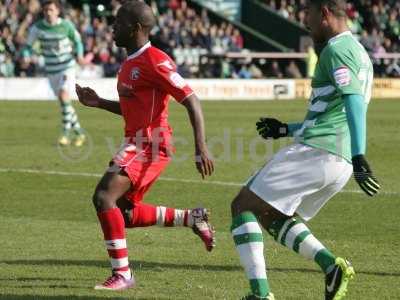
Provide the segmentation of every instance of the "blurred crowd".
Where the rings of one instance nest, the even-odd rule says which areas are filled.
[[[21,53],[25,43],[30,26],[40,17],[41,9],[40,0],[0,0],[0,63],[1,61],[0,75],[6,76],[29,77],[37,76],[43,74],[44,61],[38,53],[29,58],[22,57]],[[64,8],[63,12],[63,16],[73,22],[76,26],[81,35],[85,50],[85,58],[86,66],[83,72],[83,76],[102,75],[109,76],[114,76],[119,68],[119,64],[125,55],[121,50],[115,47],[112,38],[111,28],[108,23],[106,16],[91,17],[91,13],[90,9],[81,9],[70,6],[67,2],[61,1]],[[113,15],[118,5],[117,1],[111,1]]]
[[[239,31],[229,23],[213,24],[210,20],[205,10],[198,14],[183,0],[170,0],[168,1],[149,1],[157,17],[158,23],[152,34],[152,42],[172,56],[177,60],[181,71],[189,77],[201,75],[199,67],[201,56],[208,53],[218,54],[230,51],[239,51],[243,49],[243,39]],[[74,6],[63,0],[63,17],[72,21],[81,35],[85,51],[85,65],[81,71],[81,77],[115,77],[120,65],[126,56],[125,52],[114,45],[112,34],[112,23],[120,5],[120,1],[114,0],[110,1],[109,7],[97,6],[93,9],[90,5]],[[0,0],[0,76],[32,77],[43,74],[43,60],[40,55],[34,55],[30,58],[21,57],[21,50],[24,45],[29,28],[40,16],[41,9],[39,0]]]
[[[398,60],[377,58],[377,56],[387,53],[395,53],[400,51],[400,1],[396,0],[356,0],[354,1],[348,1],[347,7],[348,23],[350,29],[359,39],[360,43],[366,48],[373,60],[376,75],[380,77],[390,76],[391,77],[400,77],[400,61]],[[306,0],[262,0],[271,8],[283,17],[290,20],[295,21],[305,26],[306,22]]]
[[[204,66],[214,62],[206,58],[205,54],[211,54],[216,55],[228,52],[235,52],[242,51],[244,47],[244,40],[239,30],[235,28],[229,23],[223,22],[220,24],[213,23],[210,19],[205,9],[198,13],[187,5],[186,1],[169,1],[168,5],[162,6],[159,1],[157,6],[153,0],[152,6],[157,18],[158,25],[152,35],[152,41],[154,45],[162,49],[174,58],[179,68],[180,73],[186,78],[195,77],[203,77],[210,75]],[[210,68],[216,68],[214,63]],[[220,73],[215,75],[219,77]]]
[[[239,30],[227,22],[217,23],[213,22],[205,10],[197,11],[187,5],[186,0],[149,0],[157,19],[158,23],[152,34],[152,43],[165,51],[176,60],[179,72],[186,78],[298,78],[306,76],[308,61],[254,60],[231,60],[221,58],[217,55],[227,52],[246,52],[243,38]],[[121,4],[119,0],[110,0],[107,6],[100,5],[90,6],[90,1],[86,1],[82,6],[79,1],[61,0],[63,8],[63,16],[73,22],[81,35],[85,51],[85,65],[81,68],[80,77],[98,78],[103,77],[114,77],[126,55],[125,51],[114,46],[112,35],[112,23]],[[30,77],[43,75],[44,61],[38,53],[30,58],[21,57],[21,50],[24,45],[29,28],[40,16],[41,9],[39,0],[0,0],[0,76]],[[400,1],[390,0],[386,1],[358,0],[348,4],[349,25],[352,31],[359,37],[360,41],[374,57],[378,54],[400,51]],[[284,17],[305,24],[305,0],[263,0]],[[374,63],[378,76],[387,76],[400,77],[399,61],[375,58]],[[311,53],[309,61],[315,61],[315,53]]]
[[[229,23],[224,22],[217,24],[211,21],[206,10],[198,12],[188,6],[185,0],[167,0],[163,1],[149,1],[157,18],[158,23],[152,34],[152,43],[165,51],[174,58],[177,63],[179,72],[186,78],[240,78],[244,79],[257,78],[303,78],[298,65],[295,61],[284,62],[260,60],[230,60],[219,58],[218,55],[228,52],[244,51],[244,41],[240,31]],[[99,77],[114,77],[118,71],[120,64],[126,56],[125,52],[115,46],[112,40],[112,29],[111,24],[120,5],[120,1],[112,0],[109,7],[101,10],[83,6],[75,7],[63,0],[63,16],[73,22],[82,36],[85,52],[85,66],[81,68],[80,77],[94,78]],[[6,76],[29,77],[43,75],[43,61],[40,55],[33,55],[30,59],[24,58],[20,54],[26,38],[29,27],[40,15],[41,8],[39,0],[0,0],[0,76]]]

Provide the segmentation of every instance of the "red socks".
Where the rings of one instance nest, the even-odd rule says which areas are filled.
[[[114,208],[98,213],[98,217],[102,228],[106,245],[111,261],[112,268],[114,273],[119,273],[129,280],[131,277],[131,272],[129,266],[127,245],[125,235],[125,224],[127,228],[140,227],[144,227],[156,225],[163,226],[184,226],[189,227],[193,226],[193,220],[190,210],[181,210],[159,206],[155,206],[137,202],[132,210],[132,222],[126,225],[123,216],[119,208]]]
[[[129,266],[127,246],[125,236],[125,223],[121,212],[119,208],[114,208],[98,213],[98,217],[102,228],[106,245],[111,261],[113,272],[118,273],[129,279],[131,278],[131,274]]]
[[[145,227],[152,226],[156,224],[157,217],[156,208],[155,206],[142,203],[135,203],[134,207],[131,211],[132,214],[131,218],[131,222],[130,224],[126,224],[126,227],[130,228],[139,227]]]
[[[131,224],[127,224],[127,228],[140,227],[144,227],[156,225],[168,227],[177,226],[192,226],[193,224],[192,219],[190,214],[190,210],[180,210],[172,208],[168,208],[160,206],[155,206],[143,203],[135,203],[132,213]]]

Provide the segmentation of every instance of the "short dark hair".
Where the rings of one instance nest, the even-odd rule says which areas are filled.
[[[311,5],[315,5],[319,8],[323,8],[321,7],[326,6],[335,16],[340,17],[346,17],[347,1],[345,0],[309,0]]]
[[[41,2],[42,7],[44,7],[48,5],[54,4],[58,9],[61,9],[61,4],[59,0],[45,0]]]
[[[143,28],[148,32],[150,32],[156,23],[155,17],[153,12],[151,8],[145,1],[137,0],[131,0],[123,2],[122,7],[129,17],[129,20],[133,26],[136,23],[140,23]]]

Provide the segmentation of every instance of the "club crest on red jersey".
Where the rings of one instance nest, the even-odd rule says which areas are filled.
[[[138,67],[134,67],[131,72],[131,76],[130,76],[132,80],[138,80],[140,76],[140,69]]]

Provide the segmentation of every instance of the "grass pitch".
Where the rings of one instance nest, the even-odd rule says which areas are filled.
[[[260,115],[274,116],[283,120],[297,121],[303,118],[306,105],[305,101],[277,102],[203,102],[207,125],[207,133],[212,150],[217,159],[215,176],[202,183],[194,168],[191,130],[185,110],[177,104],[170,104],[170,119],[178,138],[176,159],[146,197],[146,202],[178,207],[208,206],[212,211],[212,220],[217,230],[217,247],[213,253],[207,253],[198,239],[189,229],[177,228],[164,229],[160,228],[136,229],[128,231],[128,245],[138,285],[136,289],[118,293],[99,292],[92,289],[95,283],[102,281],[109,275],[109,264],[94,210],[90,199],[99,174],[103,173],[110,158],[122,138],[122,122],[118,117],[101,111],[76,105],[83,126],[90,136],[90,143],[80,151],[73,148],[58,149],[55,142],[59,132],[59,109],[56,102],[0,102],[0,241],[0,300],[55,299],[215,299],[237,299],[248,292],[248,284],[239,263],[229,232],[230,221],[229,204],[239,189],[238,183],[242,182],[265,161],[265,153],[271,153],[290,140],[266,144],[257,139],[254,123]],[[400,143],[399,126],[400,101],[377,100],[372,102],[369,112],[369,139],[368,158],[383,187],[383,193],[372,200],[360,193],[352,180],[344,192],[335,197],[310,224],[312,232],[336,254],[351,259],[358,275],[351,285],[347,299],[400,299],[400,257],[399,211],[400,201],[399,175],[400,163],[398,149]],[[323,299],[323,277],[314,263],[307,261],[274,242],[269,236],[265,235],[266,256],[271,287],[277,299]]]

